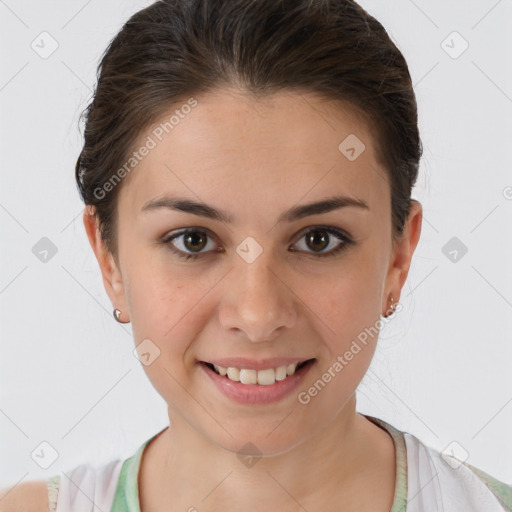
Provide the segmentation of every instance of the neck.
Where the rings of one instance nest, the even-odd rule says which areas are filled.
[[[387,492],[379,498],[387,506],[392,504],[395,478],[394,469],[394,445],[388,434],[355,411],[355,395],[330,424],[287,451],[273,456],[263,456],[244,462],[238,455],[212,442],[180,417],[170,415],[171,426],[154,439],[146,448],[139,473],[141,507],[144,512],[166,509],[172,504],[172,510],[218,510],[247,508],[247,503],[251,503],[251,510],[266,510],[281,506],[285,508],[295,502],[309,510],[317,509],[319,505],[342,501],[345,510],[349,510],[352,501],[354,510],[360,510],[365,491],[355,493],[355,489],[367,489],[368,481],[381,481]]]

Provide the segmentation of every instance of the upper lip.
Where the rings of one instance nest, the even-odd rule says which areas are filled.
[[[242,369],[249,369],[260,370],[272,368],[276,368],[280,366],[286,366],[293,363],[299,364],[312,358],[300,358],[296,357],[280,358],[272,358],[261,360],[254,360],[243,357],[233,357],[229,358],[221,358],[213,360],[203,361],[205,362],[226,368],[231,367]]]

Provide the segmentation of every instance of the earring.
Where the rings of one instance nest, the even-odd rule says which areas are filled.
[[[113,310],[113,315],[117,322],[124,324],[129,322],[124,322],[120,320],[121,311],[117,308]]]
[[[397,304],[394,303],[394,300],[392,296],[391,297],[391,301],[390,308],[391,312],[392,313],[383,315],[384,318],[387,318],[393,315],[395,311],[395,309]]]

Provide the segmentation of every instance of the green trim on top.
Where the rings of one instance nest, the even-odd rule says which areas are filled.
[[[407,502],[407,465],[406,446],[403,432],[402,432],[383,420],[369,415],[363,414],[363,416],[388,432],[393,439],[395,445],[396,471],[395,489],[394,500],[390,512],[406,512]]]
[[[138,479],[140,464],[144,450],[149,443],[169,426],[165,428],[143,443],[132,456],[124,461],[117,484],[112,506],[110,512],[140,512],[140,504],[138,484]],[[363,415],[370,421],[387,431],[392,437],[395,445],[396,465],[395,496],[390,512],[407,512],[407,457],[404,433],[381,419],[371,416]],[[507,484],[498,480],[482,470],[464,462],[462,463],[471,470],[483,481],[499,502],[506,512],[512,512],[512,484]],[[60,480],[60,475],[55,475],[48,479],[48,486],[50,501],[50,510],[55,510]]]
[[[507,484],[499,480],[480,469],[475,467],[468,463],[464,462],[462,463],[476,474],[477,474],[495,496],[507,512],[512,512],[512,484]]]
[[[116,489],[112,507],[110,512],[140,512],[140,503],[138,485],[138,477],[141,459],[145,447],[158,435],[168,427],[165,428],[143,443],[137,450],[134,455],[127,459],[123,464]],[[392,436],[395,445],[396,467],[395,493],[393,503],[390,512],[406,512],[407,500],[407,464],[405,440],[402,432],[386,422],[378,418],[366,415],[363,416],[385,430]]]
[[[48,510],[50,512],[55,512],[57,507],[58,495],[60,486],[61,478],[60,474],[56,474],[47,479],[47,485],[49,505]]]
[[[113,501],[112,507],[110,512],[140,512],[140,505],[138,485],[138,477],[140,464],[143,452],[146,446],[158,435],[165,429],[163,429],[142,444],[137,450],[133,456],[125,460],[122,467],[118,481]]]

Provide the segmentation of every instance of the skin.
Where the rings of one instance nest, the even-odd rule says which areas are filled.
[[[141,464],[139,485],[142,512],[161,510],[238,510],[250,503],[252,510],[318,510],[321,505],[329,509],[389,511],[393,500],[395,480],[394,444],[389,434],[356,412],[355,392],[371,362],[379,336],[370,337],[365,347],[306,405],[298,403],[297,394],[311,387],[366,327],[375,326],[389,308],[391,295],[397,303],[421,232],[422,210],[420,202],[413,202],[402,238],[392,244],[390,188],[385,170],[376,156],[372,134],[361,118],[346,103],[328,102],[312,93],[280,92],[259,101],[237,89],[223,89],[196,97],[198,104],[125,178],[118,199],[118,258],[106,251],[91,210],[87,207],[83,218],[88,238],[100,265],[104,286],[114,306],[122,311],[121,321],[131,320],[136,344],[148,338],[160,349],[160,356],[144,369],[153,386],[167,403],[170,426],[146,448]],[[275,404],[238,405],[220,393],[204,375],[197,361],[241,355],[255,359],[277,356],[317,358],[300,389]],[[184,196],[220,208],[234,217],[232,225],[167,208],[140,213],[146,201],[164,196]],[[292,207],[340,194],[366,200],[370,210],[348,207],[277,225],[278,215]],[[161,239],[164,235],[192,226],[206,230],[208,245],[185,244],[185,236],[174,240],[175,246],[185,252],[203,252],[197,260],[178,258]],[[355,242],[336,256],[321,258],[315,254],[330,252],[342,242],[332,234],[324,245],[308,244],[307,228],[334,226],[347,232]],[[349,161],[337,148],[349,134],[357,134],[367,147],[355,161]],[[256,260],[248,264],[235,250],[248,235],[254,238],[264,250]],[[250,468],[242,464],[236,453],[249,441],[264,455]],[[144,142],[157,123],[140,135]]]

